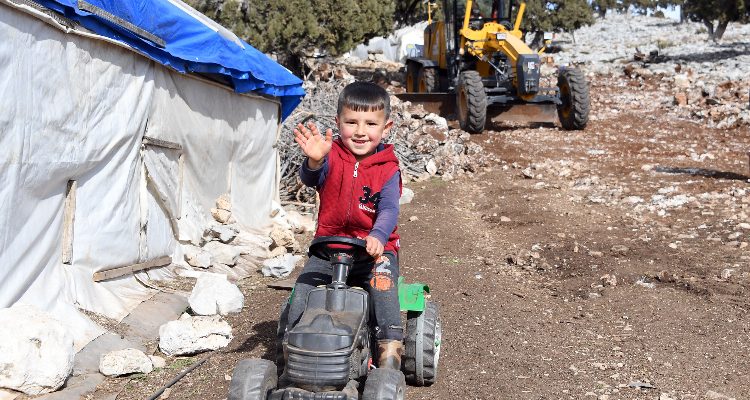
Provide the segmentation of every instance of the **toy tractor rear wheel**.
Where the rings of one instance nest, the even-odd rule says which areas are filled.
[[[487,98],[481,76],[477,71],[469,70],[460,73],[457,88],[457,104],[458,118],[461,129],[470,133],[481,133],[484,129],[486,121],[487,109]]]
[[[417,386],[430,386],[436,382],[442,339],[442,327],[437,304],[427,301],[423,312],[407,312],[407,322],[405,340],[405,352],[403,360],[403,368],[406,379],[410,384]]]
[[[417,75],[417,92],[424,93],[429,93],[437,91],[437,72],[436,68],[429,68],[421,67]]]
[[[228,400],[266,400],[271,392],[276,388],[277,383],[276,367],[272,361],[261,359],[246,359],[239,362],[235,368],[231,380]]]
[[[405,379],[403,373],[394,369],[384,368],[378,368],[371,371],[368,375],[365,383],[362,400],[403,400],[405,395],[406,385]]]
[[[560,122],[563,128],[567,130],[581,130],[585,128],[588,122],[590,106],[589,88],[585,77],[580,70],[572,69],[567,69],[560,72],[558,76],[558,87],[560,91],[560,98],[562,102],[557,109]]]

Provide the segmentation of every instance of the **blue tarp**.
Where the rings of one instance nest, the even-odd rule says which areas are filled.
[[[180,72],[195,72],[220,78],[231,85],[236,92],[243,93],[252,91],[277,97],[281,102],[282,118],[286,118],[299,103],[304,95],[302,81],[288,70],[248,44],[202,21],[198,13],[177,0],[34,0],[40,4],[59,13],[96,33],[125,43],[153,59]]]

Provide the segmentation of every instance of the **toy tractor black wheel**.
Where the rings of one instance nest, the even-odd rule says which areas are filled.
[[[266,400],[271,392],[276,388],[277,383],[276,367],[272,361],[261,359],[246,359],[239,362],[235,368],[231,380],[228,400]]]
[[[281,376],[285,367],[286,362],[283,350],[283,341],[286,334],[288,321],[288,317],[290,305],[290,301],[285,301],[282,305],[279,320],[277,326],[277,330],[275,346],[275,361],[277,368],[277,376]]]
[[[476,71],[463,71],[459,76],[457,88],[457,104],[458,118],[461,129],[470,133],[481,133],[484,129],[486,121],[487,109],[487,98],[483,83],[480,74]]]
[[[394,369],[384,368],[379,368],[371,371],[368,375],[365,383],[362,400],[403,400],[405,395],[406,385],[405,379],[403,373]]]
[[[424,93],[429,93],[437,91],[437,68],[429,68],[421,67],[417,75],[417,92]]]
[[[585,77],[580,70],[572,69],[567,69],[560,72],[558,76],[558,87],[560,91],[560,98],[562,103],[557,108],[559,120],[563,128],[567,130],[581,130],[585,128],[588,122],[590,106],[589,87]]]
[[[403,368],[406,379],[410,384],[417,386],[429,386],[436,383],[442,339],[442,327],[437,304],[427,301],[424,312],[407,312],[407,322],[405,340],[405,352],[403,360]]]

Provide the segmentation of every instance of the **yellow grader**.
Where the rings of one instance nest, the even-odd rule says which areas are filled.
[[[515,7],[512,0],[444,0],[441,7],[444,20],[432,21],[432,10],[438,6],[435,0],[428,0],[428,24],[424,32],[424,45],[420,53],[406,59],[406,93],[398,96],[403,100],[423,104],[425,108],[448,117],[456,115],[462,130],[472,133],[482,133],[488,119],[531,122],[554,122],[557,118],[565,130],[580,130],[586,127],[590,107],[589,86],[582,72],[573,68],[559,67],[557,74],[557,85],[552,87],[540,87],[542,62],[552,58],[544,55],[544,46],[538,51],[533,50],[524,42],[520,27],[525,10],[525,2]],[[551,37],[545,33],[545,45]]]

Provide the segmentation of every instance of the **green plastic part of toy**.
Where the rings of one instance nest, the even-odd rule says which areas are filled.
[[[399,277],[398,284],[398,290],[400,306],[401,311],[424,311],[425,307],[425,293],[429,293],[430,290],[428,285],[420,283],[415,283],[409,284],[405,283],[404,277]]]

